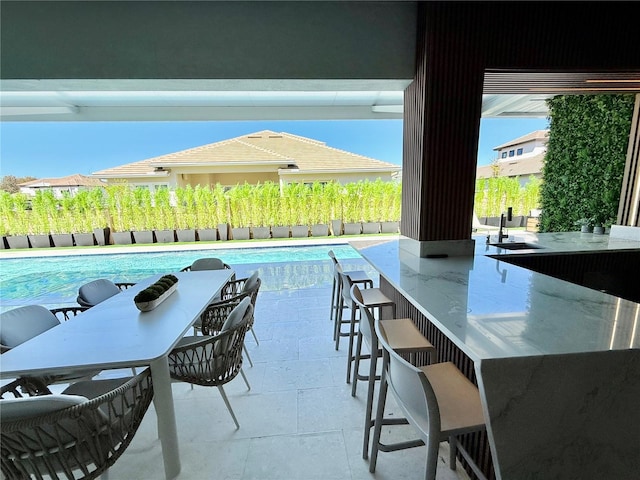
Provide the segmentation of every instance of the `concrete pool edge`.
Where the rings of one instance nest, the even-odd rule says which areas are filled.
[[[177,243],[133,245],[121,246],[113,245],[107,246],[52,248],[48,249],[44,248],[38,249],[0,250],[0,259],[11,259],[56,256],[65,256],[136,253],[201,250],[213,250],[282,247],[333,245],[346,245],[356,242],[369,242],[377,240],[391,240],[399,236],[395,234],[388,234],[384,235],[348,236],[316,238],[261,241],[244,241]]]

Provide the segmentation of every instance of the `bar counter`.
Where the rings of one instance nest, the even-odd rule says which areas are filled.
[[[478,462],[488,475],[500,479],[605,478],[636,479],[640,468],[640,353],[640,304],[515,265],[510,261],[553,255],[557,258],[580,254],[621,253],[635,259],[640,255],[640,242],[580,233],[537,234],[534,242],[538,249],[509,250],[486,244],[484,237],[476,237],[474,255],[442,258],[420,258],[403,247],[404,238],[383,241],[365,247],[354,245],[368,262],[379,271],[381,288],[396,300],[399,315],[411,317],[439,351],[439,361],[453,360],[479,387],[485,411],[490,454],[479,439],[471,439]],[[634,272],[636,283],[640,272]]]

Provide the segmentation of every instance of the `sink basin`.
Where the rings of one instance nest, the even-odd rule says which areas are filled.
[[[491,245],[497,247],[510,250],[536,249],[544,248],[538,245],[530,243],[524,242],[503,242],[501,243],[491,243]]]

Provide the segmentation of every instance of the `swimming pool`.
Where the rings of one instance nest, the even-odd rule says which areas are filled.
[[[239,279],[258,269],[262,280],[262,291],[292,288],[302,288],[330,284],[332,280],[332,266],[327,252],[332,249],[346,269],[364,269],[368,265],[351,245],[326,245],[301,246],[174,251],[84,255],[13,258],[0,258],[0,309],[4,310],[27,304],[40,304],[51,308],[64,305],[75,305],[78,287],[94,279],[107,278],[113,281],[135,282],[154,274],[174,272],[190,264],[197,258],[214,256],[222,259],[234,268]]]

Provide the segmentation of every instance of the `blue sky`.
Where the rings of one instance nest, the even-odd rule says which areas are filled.
[[[31,176],[39,178],[60,177],[78,173],[87,175],[96,171],[267,129],[275,131],[282,131],[323,141],[329,146],[400,165],[402,161],[402,120],[350,120],[346,121],[246,121],[224,122],[8,122],[0,122],[0,175]],[[488,165],[494,157],[493,147],[536,130],[548,128],[547,119],[483,119],[481,123],[478,157],[478,165]]]

